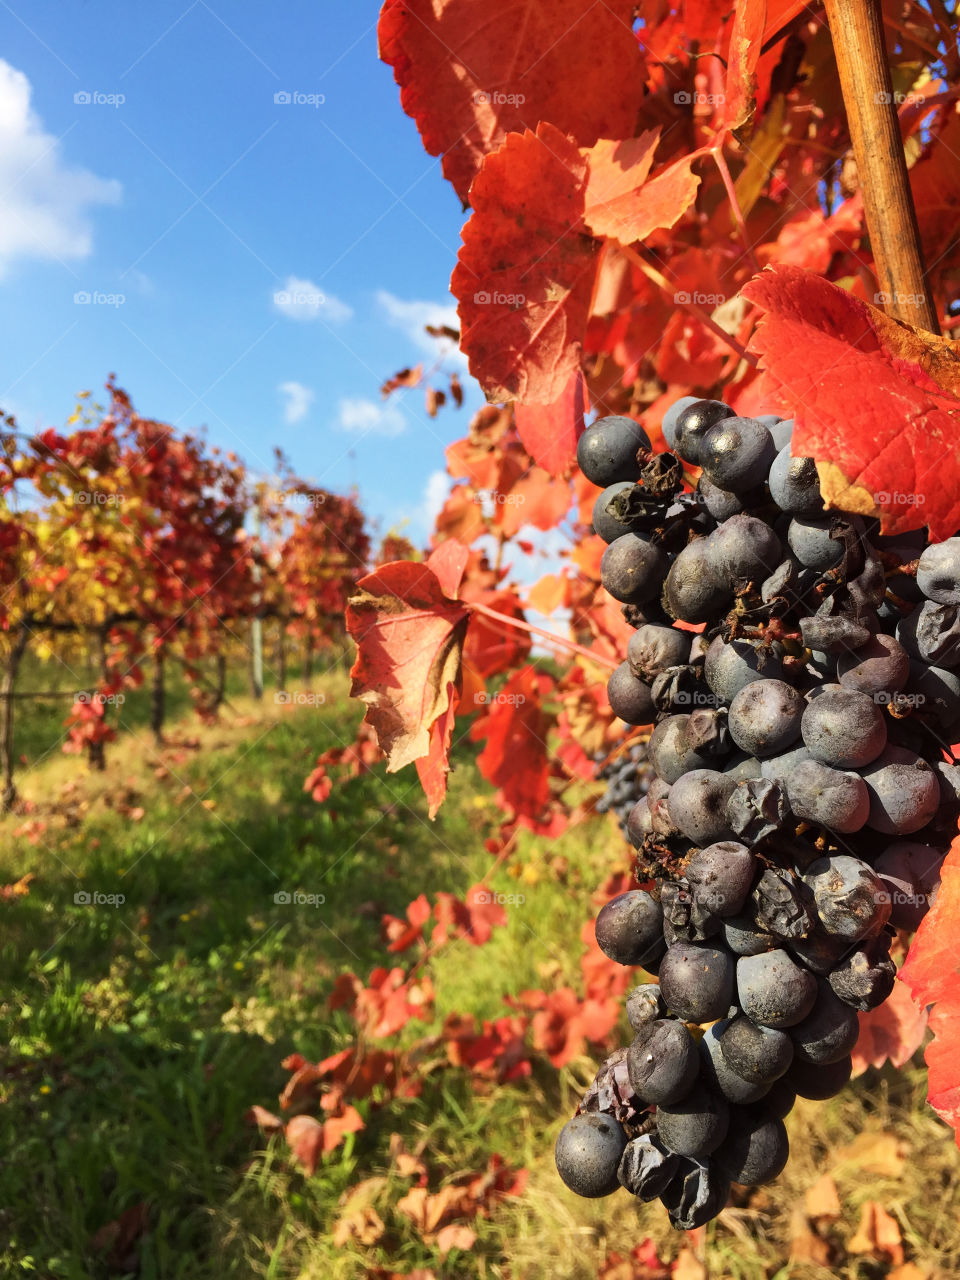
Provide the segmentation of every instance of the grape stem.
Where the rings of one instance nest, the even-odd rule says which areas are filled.
[[[505,614],[479,603],[469,604],[471,611],[482,614],[514,628],[524,630],[546,640],[555,646],[567,651],[575,653],[611,670],[616,670],[620,664],[613,659],[536,626],[526,621]]]

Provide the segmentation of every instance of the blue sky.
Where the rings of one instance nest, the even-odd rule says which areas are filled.
[[[139,411],[191,431],[206,426],[211,441],[236,451],[253,470],[271,471],[273,446],[281,446],[299,473],[337,491],[357,484],[364,507],[385,528],[409,517],[411,537],[425,537],[424,499],[442,495],[443,446],[465,433],[469,410],[483,399],[467,378],[468,406],[427,419],[420,390],[382,404],[379,383],[400,367],[435,357],[437,347],[418,333],[426,321],[454,320],[448,286],[464,217],[459,202],[402,110],[391,70],[376,59],[376,0],[320,5],[314,0],[154,0],[149,4],[101,0],[11,0],[0,8],[0,310],[5,338],[0,364],[0,404],[28,430],[64,424],[80,389],[98,393],[110,371],[131,394]],[[452,352],[447,365],[465,373],[460,355]]]

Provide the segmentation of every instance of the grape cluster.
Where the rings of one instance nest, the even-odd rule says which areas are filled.
[[[597,767],[596,777],[606,783],[606,788],[596,805],[596,812],[601,813],[612,812],[616,817],[622,833],[628,837],[628,819],[635,806],[647,793],[649,785],[655,775],[648,758],[646,742],[624,740],[616,750],[608,756],[601,752],[593,759]]]
[[[587,478],[603,488],[593,511],[594,530],[606,541],[601,580],[634,629],[625,660],[608,681],[610,706],[628,725],[654,725],[646,750],[654,776],[625,819],[639,885],[607,902],[596,919],[596,941],[609,958],[658,978],[635,987],[625,1005],[635,1039],[606,1060],[556,1144],[557,1167],[567,1187],[585,1196],[607,1195],[621,1186],[644,1201],[661,1198],[678,1230],[700,1226],[723,1209],[732,1183],[757,1185],[777,1177],[789,1155],[784,1119],[797,1097],[829,1099],[849,1080],[859,1012],[876,1008],[891,993],[896,972],[889,950],[896,929],[914,930],[932,899],[960,800],[960,769],[948,746],[960,733],[960,537],[929,545],[921,533],[883,537],[876,521],[824,507],[814,461],[791,455],[792,420],[738,417],[722,402],[684,398],[667,410],[662,429],[671,451],[655,455],[640,425],[623,416],[601,419],[582,435],[577,458]],[[694,493],[685,480],[683,463],[701,468]]]

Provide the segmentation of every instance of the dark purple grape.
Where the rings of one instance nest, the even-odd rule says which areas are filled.
[[[757,869],[757,864],[751,852],[745,845],[732,841],[721,841],[702,847],[691,855],[686,867],[686,877],[696,901],[710,909],[717,917],[733,916],[741,910],[749,892]]]
[[[697,397],[685,396],[677,400],[665,411],[661,423],[661,431],[670,449],[676,451],[677,447],[677,426],[680,415],[688,408],[701,402]]]
[[[839,653],[837,667],[839,683],[845,688],[861,692],[876,699],[877,695],[886,695],[883,701],[891,701],[893,695],[905,686],[910,673],[910,659],[905,649],[891,636],[879,632],[855,652]]]
[[[597,943],[607,956],[621,964],[632,966],[641,965],[660,954],[664,946],[662,934],[662,912],[659,904],[646,890],[632,890],[618,895],[605,904],[598,914],[595,923],[595,932]]]
[[[743,511],[747,495],[741,496],[731,491],[721,488],[714,483],[704,471],[699,480],[697,487],[697,498],[716,522],[722,522]]]
[[[719,1039],[721,1052],[727,1065],[742,1078],[752,1083],[771,1083],[784,1074],[791,1064],[794,1054],[794,1045],[790,1035],[781,1030],[758,1025],[742,1014],[732,1020]]]
[[[818,986],[818,996],[811,1013],[801,1022],[790,1028],[789,1035],[793,1042],[795,1055],[800,1060],[816,1064],[829,1064],[849,1055],[856,1044],[859,1036],[859,1022],[856,1012],[837,997],[827,982],[821,977]]]
[[[777,653],[771,649],[762,649],[756,644],[744,639],[737,639],[727,643],[718,635],[711,643],[707,652],[704,671],[707,683],[716,695],[725,702],[732,702],[738,693],[752,682],[767,679],[781,679],[784,674],[783,666]]]
[[[771,496],[776,504],[787,514],[807,517],[816,516],[823,509],[818,472],[815,461],[811,458],[791,456],[790,447],[786,445],[777,455],[770,466],[768,481]]]
[[[694,1085],[679,1101],[659,1106],[657,1112],[658,1138],[667,1149],[679,1155],[702,1158],[717,1149],[726,1136],[729,1122],[729,1106],[725,1099],[702,1085]]]
[[[875,872],[880,876],[890,896],[891,902],[890,924],[899,929],[916,930],[933,901],[940,876],[940,869],[945,855],[944,851],[919,842],[897,842],[887,846],[873,864]]]
[[[816,999],[817,987],[814,975],[795,964],[785,950],[779,949],[758,955],[742,957],[737,961],[736,976],[739,1003],[744,1013],[755,1023],[780,1029],[789,1027],[801,1021],[810,1012]]]
[[[728,519],[707,538],[710,563],[714,566],[715,577],[732,588],[740,582],[751,580],[760,585],[783,561],[782,545],[770,526],[755,517],[740,513]]]
[[[673,617],[691,623],[706,622],[723,613],[732,604],[732,594],[725,580],[719,577],[710,557],[707,539],[700,538],[688,543],[676,557],[667,574],[663,594],[663,603]]]
[[[628,662],[623,662],[615,670],[608,681],[607,692],[611,708],[615,715],[629,725],[645,725],[654,723],[656,713],[649,685],[638,679],[633,673]]]
[[[878,758],[886,745],[887,733],[883,713],[869,695],[832,684],[818,692],[808,704],[802,715],[802,741],[813,757],[821,763],[835,769],[859,769]]]
[[[813,759],[797,764],[784,778],[789,805],[796,817],[839,833],[852,833],[864,826],[870,811],[870,797],[864,780],[856,773],[833,769]]]
[[[784,789],[777,781],[761,778],[750,778],[739,781],[727,803],[727,819],[734,835],[750,844],[755,845],[781,832],[789,825],[790,813]]]
[[[684,836],[696,845],[704,846],[732,835],[726,817],[726,805],[730,794],[736,784],[724,774],[711,769],[696,769],[682,775],[672,786],[668,802],[671,819]]]
[[[864,862],[847,854],[816,860],[808,868],[803,880],[813,895],[818,915],[824,929],[851,944],[880,932],[888,921],[891,908],[888,891],[879,876]]]
[[[653,830],[648,798],[644,797],[633,806],[627,818],[625,832],[627,838],[635,848],[639,848],[643,841]]]
[[[664,551],[642,534],[628,533],[609,544],[601,559],[601,581],[607,592],[616,599],[624,603],[643,604],[657,595],[667,574],[668,562]]]
[[[917,585],[927,598],[940,604],[960,605],[960,538],[950,538],[945,541],[928,546],[919,557],[916,577]]]
[[[671,1224],[677,1230],[689,1231],[704,1225],[719,1214],[726,1204],[730,1190],[730,1181],[712,1161],[702,1162],[688,1159],[683,1161],[683,1172],[674,1179],[660,1197],[668,1212]]]
[[[701,755],[689,745],[685,732],[690,717],[683,715],[674,715],[666,718],[658,724],[651,735],[648,745],[649,759],[659,777],[671,785],[690,770],[710,768],[712,761],[709,755]]]
[[[936,773],[919,755],[892,744],[861,773],[868,792],[869,805],[868,826],[887,835],[903,835],[912,833],[927,825],[936,814],[940,801],[940,787]]]
[[[650,451],[651,443],[644,429],[632,419],[622,416],[610,416],[598,420],[583,432],[577,444],[577,460],[579,468],[590,482],[604,488],[618,481],[635,481],[641,469],[636,456],[640,450]]]
[[[633,1031],[638,1031],[645,1025],[665,1016],[666,1009],[660,996],[659,985],[655,983],[645,983],[633,988],[625,1000],[625,1010]]]
[[[620,1186],[617,1171],[628,1139],[621,1126],[613,1117],[603,1113],[585,1113],[574,1117],[564,1125],[557,1140],[555,1151],[556,1165],[560,1176],[569,1189],[582,1197],[597,1198],[610,1194]]]
[[[753,1107],[731,1108],[730,1129],[728,1137],[715,1154],[714,1162],[731,1181],[741,1185],[754,1186],[771,1182],[783,1171],[789,1156],[789,1143],[786,1129],[781,1119],[771,1115],[763,1102]]]
[[[699,1043],[701,1076],[714,1092],[719,1092],[729,1103],[744,1104],[754,1102],[766,1096],[771,1086],[769,1082],[755,1083],[746,1080],[729,1067],[721,1051],[720,1038],[729,1025],[729,1018],[714,1023],[706,1029]]]
[[[662,996],[670,1011],[684,1021],[700,1023],[711,1021],[724,1016],[732,1003],[735,971],[732,956],[724,950],[701,943],[677,943],[669,948],[661,963],[659,976]]]
[[[800,619],[799,627],[804,645],[811,649],[832,654],[840,654],[858,650],[869,642],[871,634],[867,628],[849,618],[842,616],[817,615]]]
[[[668,668],[687,664],[689,653],[690,638],[688,633],[669,627],[646,624],[637,629],[631,637],[627,649],[627,660],[636,677],[648,682]]]
[[[758,927],[781,941],[793,941],[806,937],[816,924],[816,917],[809,890],[790,870],[768,866],[763,871],[751,895],[751,913]]]
[[[714,424],[734,415],[733,410],[721,402],[712,400],[701,400],[688,406],[678,415],[673,429],[674,443],[671,447],[686,461],[695,465],[700,465],[700,449],[703,438]]]
[[[804,699],[792,686],[779,679],[762,679],[748,684],[737,692],[732,701],[729,711],[729,732],[735,743],[744,751],[756,757],[774,756],[785,752],[800,736],[802,719],[806,706]]]
[[[734,955],[739,956],[757,955],[777,948],[777,942],[772,935],[759,927],[755,921],[745,916],[737,916],[723,921],[723,932],[725,944]]]
[[[849,1054],[834,1062],[826,1064],[813,1064],[796,1057],[790,1069],[784,1077],[784,1083],[794,1090],[798,1096],[814,1100],[825,1100],[834,1096],[842,1090],[849,1080],[852,1072],[852,1062]]]
[[[693,1086],[699,1070],[699,1055],[693,1038],[682,1022],[664,1018],[645,1023],[638,1028],[628,1052],[627,1061],[630,1083],[636,1093],[646,1104],[659,1106],[684,1098]]]
[[[765,480],[777,453],[771,434],[765,425],[752,418],[732,417],[716,423],[704,434],[699,443],[700,466],[714,483],[726,490],[740,493],[758,486]]]
[[[838,564],[843,556],[843,541],[829,537],[834,522],[829,518],[815,519],[794,517],[790,522],[787,532],[787,541],[790,549],[803,566],[823,572]]]
[[[827,975],[827,981],[840,1000],[861,1012],[866,1012],[881,1005],[891,993],[896,976],[896,968],[889,955],[890,939],[884,933],[869,939],[852,952],[844,955]]]
[[[926,601],[897,626],[897,638],[909,654],[927,664],[947,669],[960,665],[960,607]]]
[[[620,1162],[618,1173],[619,1182],[625,1189],[646,1203],[661,1196],[675,1177],[682,1172],[683,1158],[668,1150],[651,1134],[644,1134],[628,1142]]]

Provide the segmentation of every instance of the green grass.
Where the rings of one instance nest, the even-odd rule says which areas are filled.
[[[0,906],[0,1275],[96,1280],[125,1275],[161,1280],[211,1280],[224,1277],[343,1278],[430,1268],[443,1280],[487,1276],[589,1280],[610,1248],[625,1254],[648,1233],[673,1257],[680,1246],[658,1205],[637,1212],[623,1196],[601,1204],[577,1201],[558,1186],[551,1159],[552,1141],[594,1068],[586,1057],[557,1072],[540,1058],[530,1081],[500,1088],[447,1069],[430,1073],[421,1096],[378,1109],[359,1103],[367,1124],[307,1179],[280,1139],[267,1142],[242,1119],[254,1101],[272,1109],[288,1075],[279,1064],[292,1051],[317,1060],[349,1042],[350,1020],[328,1011],[325,999],[338,973],[389,963],[378,929],[383,912],[399,915],[418,893],[462,892],[492,865],[481,839],[498,816],[466,748],[459,750],[449,798],[436,823],[428,823],[415,774],[375,772],[337,789],[329,805],[318,807],[301,789],[317,752],[350,739],[359,713],[334,677],[324,706],[290,712],[244,700],[211,729],[186,720],[162,753],[148,748],[143,735],[110,745],[108,774],[84,778],[82,761],[55,757],[22,780],[48,826],[36,845],[13,835],[22,817],[0,822],[0,885],[32,871],[30,893]],[[901,1178],[882,1178],[841,1163],[835,1173],[845,1209],[832,1274],[863,1280],[887,1274],[878,1263],[842,1253],[870,1195],[900,1215],[909,1252],[930,1275],[960,1271],[960,1228],[948,1209],[960,1188],[960,1162],[948,1132],[922,1105],[922,1072],[870,1074],[835,1101],[800,1108],[791,1122],[796,1154],[782,1180],[732,1211],[710,1232],[711,1275],[749,1279],[830,1274],[787,1262],[793,1210],[836,1152],[860,1131],[896,1134],[906,1158]],[[550,843],[527,837],[491,885],[523,896],[485,947],[454,941],[432,961],[438,1015],[431,1025],[411,1024],[408,1039],[436,1029],[446,1012],[501,1015],[503,994],[578,980],[579,934],[597,885],[624,862],[622,847],[607,825],[595,822]],[[423,1143],[433,1191],[451,1174],[484,1168],[492,1152],[531,1171],[529,1192],[474,1225],[475,1248],[440,1257],[394,1206],[411,1184],[392,1171],[388,1148],[395,1131],[411,1151]],[[330,1234],[348,1189],[363,1180],[386,1229],[380,1241],[335,1247]],[[147,1229],[123,1259],[91,1248],[94,1233],[138,1205],[146,1205]],[[325,895],[322,907],[292,907],[273,900],[280,889]],[[80,892],[124,896],[122,905],[77,903]],[[138,822],[114,807],[120,792],[146,811]],[[68,783],[79,775],[83,814]]]

